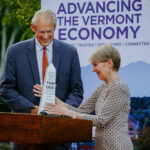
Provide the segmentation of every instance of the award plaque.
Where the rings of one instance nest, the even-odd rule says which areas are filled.
[[[47,68],[44,80],[43,88],[40,102],[38,113],[39,115],[42,112],[47,112],[44,110],[44,106],[46,102],[53,103],[54,105],[55,101],[55,96],[56,80],[56,70],[53,64],[51,62]]]

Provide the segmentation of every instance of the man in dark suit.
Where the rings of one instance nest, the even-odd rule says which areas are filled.
[[[32,89],[35,84],[42,84],[42,79],[41,68],[42,62],[41,62],[43,47],[47,47],[49,62],[52,61],[56,69],[56,96],[65,102],[74,106],[78,106],[81,102],[83,97],[83,88],[80,73],[80,67],[78,55],[75,47],[60,41],[54,39],[54,33],[56,26],[56,16],[52,11],[48,10],[41,10],[36,12],[32,20],[31,28],[35,33],[35,37],[31,39],[21,42],[15,44],[9,47],[5,63],[4,72],[1,82],[0,89],[1,96],[6,103],[8,103],[13,112],[25,112],[29,113],[34,106],[39,104],[39,98],[35,97]]]
[[[36,12],[32,20],[31,27],[35,33],[35,37],[31,39],[21,42],[17,43],[13,45],[8,48],[7,55],[4,68],[4,71],[0,86],[0,96],[2,97],[3,101],[7,103],[10,107],[13,112],[28,113],[32,113],[36,114],[38,110],[38,106],[39,104],[40,98],[34,96],[33,87],[36,84],[42,85],[42,64],[43,48],[46,47],[47,54],[48,58],[48,63],[53,62],[56,69],[56,96],[65,102],[74,106],[79,106],[83,98],[83,87],[81,79],[81,74],[79,60],[76,48],[66,43],[54,39],[54,33],[56,26],[56,17],[54,13],[50,10],[46,9],[47,10],[40,10]]]

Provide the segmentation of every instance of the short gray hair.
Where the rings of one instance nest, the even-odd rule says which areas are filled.
[[[121,59],[120,54],[116,49],[115,47],[114,47],[110,44],[105,44],[105,45],[100,47],[91,55],[90,60],[91,63],[105,62],[109,61],[107,60],[110,59],[112,60],[114,64],[113,69],[117,71],[119,70],[120,66]]]
[[[52,11],[49,9],[41,9],[36,12],[35,13],[32,19],[31,23],[36,26],[36,22],[37,22],[39,16],[44,14],[45,15],[48,17],[51,17],[53,21],[54,26],[56,26],[57,22],[56,14]]]

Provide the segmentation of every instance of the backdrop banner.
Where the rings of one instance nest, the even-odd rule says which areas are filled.
[[[55,38],[64,41],[73,45],[77,48],[80,60],[81,67],[85,93],[84,96],[85,98],[89,97],[96,87],[101,83],[97,77],[95,73],[92,72],[92,67],[89,63],[89,58],[93,51],[94,51],[100,46],[106,43],[111,43],[117,48],[120,53],[122,58],[121,67],[119,73],[122,79],[124,79],[128,84],[131,92],[131,96],[140,97],[146,96],[150,96],[150,82],[149,78],[150,74],[150,37],[149,39],[150,31],[150,21],[149,17],[150,11],[150,0],[126,0],[128,1],[120,0],[103,0],[99,1],[95,0],[75,0],[77,1],[71,0],[41,0],[41,8],[49,8],[55,12],[57,16],[57,27],[55,33]]]

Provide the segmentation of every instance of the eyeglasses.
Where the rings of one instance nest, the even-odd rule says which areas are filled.
[[[37,30],[36,26],[34,26],[36,30],[39,34],[44,35],[46,32],[47,34],[48,35],[52,35],[50,34],[54,33],[54,28],[52,28],[46,31],[38,30]]]

